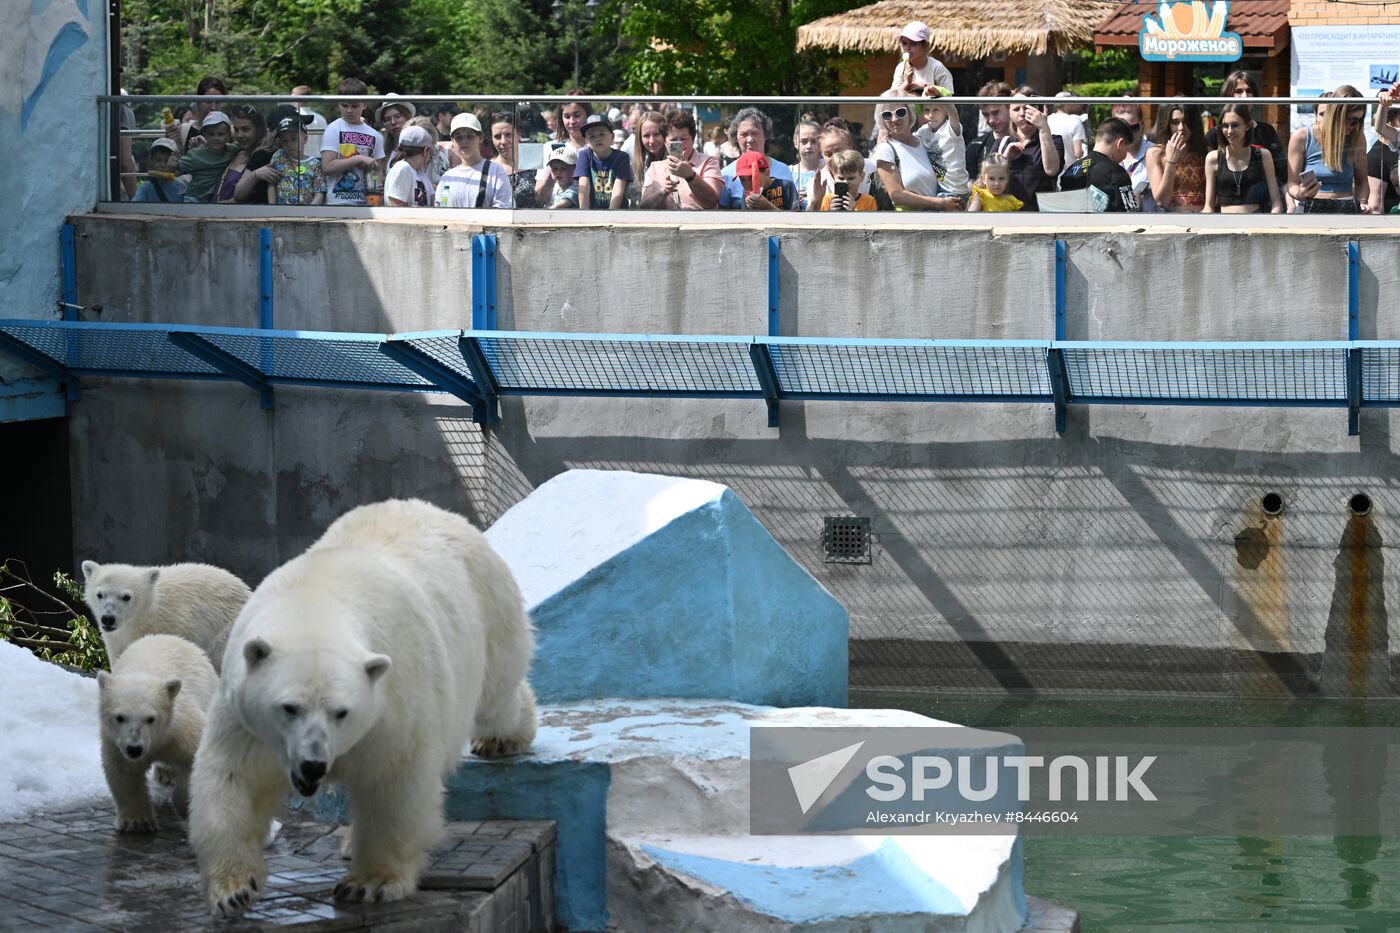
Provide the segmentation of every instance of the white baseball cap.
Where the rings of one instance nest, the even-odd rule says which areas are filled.
[[[556,149],[550,153],[547,162],[552,163],[558,162],[570,166],[576,166],[578,155],[577,151],[571,148],[565,146]]]
[[[221,124],[232,127],[231,119],[222,111],[212,111],[205,116],[200,125],[202,129],[208,128],[214,125]]]
[[[924,23],[919,21],[911,21],[904,27],[899,37],[908,39],[913,42],[929,42],[931,33],[930,27]]]
[[[460,129],[468,129],[482,135],[482,127],[480,122],[474,114],[467,112],[456,114],[451,121],[449,135],[453,134]]]

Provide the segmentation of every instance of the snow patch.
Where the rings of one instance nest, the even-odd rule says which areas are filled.
[[[600,564],[622,552],[679,517],[721,497],[727,488],[713,482],[623,471],[572,470],[551,479],[505,513],[485,533],[491,545],[508,564],[521,589],[527,608],[532,608]]]
[[[28,650],[0,640],[0,821],[14,821],[43,810],[59,810],[108,797],[108,789],[101,769],[97,682],[39,659]]]

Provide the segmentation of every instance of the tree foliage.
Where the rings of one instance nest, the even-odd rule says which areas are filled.
[[[123,83],[132,93],[189,94],[204,74],[221,76],[232,93],[282,93],[301,83],[326,94],[345,76],[360,77],[375,91],[433,94],[444,93],[557,92],[573,85],[574,16],[555,15],[551,0],[125,0],[123,7]],[[615,94],[622,82],[620,35],[613,16],[611,31],[600,22],[579,24],[580,82],[591,91]],[[571,0],[563,12],[578,14],[583,8],[582,0]]]
[[[583,0],[532,0],[123,0],[123,84],[133,93],[186,94],[208,73],[223,78],[231,93],[283,93],[299,83],[329,93],[343,76],[360,77],[376,92],[492,94],[557,93],[573,86],[575,35],[579,54],[579,86],[598,97],[628,91],[650,94],[657,87],[668,93],[766,94],[835,91],[826,53],[794,52],[798,24],[860,5],[861,0],[606,0],[589,5]]]
[[[654,87],[673,94],[828,94],[837,91],[835,75],[829,67],[829,54],[818,51],[795,52],[797,27],[806,22],[863,5],[862,0],[693,0],[680,4],[671,0],[636,0],[619,11],[621,35],[633,45],[624,70],[628,91],[649,94]]]
[[[40,586],[31,579],[27,568],[20,560],[8,559],[0,563],[0,639],[29,649],[41,659],[90,671],[109,668],[105,648],[96,629],[79,608],[83,602],[83,589],[72,577],[60,571],[54,573],[52,588]]]

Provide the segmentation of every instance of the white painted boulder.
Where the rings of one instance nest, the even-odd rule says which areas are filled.
[[[724,701],[615,699],[541,708],[541,729],[530,755],[502,761],[466,760],[448,785],[447,806],[450,819],[520,818],[556,820],[559,834],[556,888],[561,922],[571,930],[870,931],[949,930],[1004,933],[1021,929],[1026,917],[1021,848],[1015,835],[937,836],[749,836],[749,727],[754,726],[928,727],[949,725],[912,713],[892,710],[778,709]],[[978,755],[1021,748],[1015,737],[983,732],[983,741],[967,742],[967,730],[958,730],[959,740],[946,753]]]
[[[621,471],[572,470],[552,478],[500,517],[485,535],[515,574],[537,629],[537,649],[530,680],[541,702],[560,703],[604,697],[667,697],[716,698],[776,706],[847,705],[849,615],[843,606],[785,552],[730,489],[711,482]]]

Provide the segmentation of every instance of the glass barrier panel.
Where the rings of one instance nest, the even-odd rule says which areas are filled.
[[[767,100],[555,98],[423,99],[392,94],[359,103],[299,98],[114,100],[99,103],[99,195],[102,200],[244,206],[478,208],[658,211],[768,210],[828,213],[1037,211],[1050,213],[1151,212],[1390,212],[1400,203],[1400,180],[1393,171],[1400,106],[1377,125],[1375,101],[1361,98],[1348,105],[1344,130],[1368,156],[1354,165],[1350,189],[1327,173],[1325,190],[1300,187],[1311,164],[1290,165],[1287,153],[1290,132],[1326,133],[1328,104],[1251,104],[1246,98],[1181,98],[1152,102],[1118,99],[941,103],[935,98]],[[400,145],[408,126],[417,145]],[[1215,203],[1205,205],[1208,174]],[[759,152],[767,162],[742,157]],[[1371,196],[1372,180],[1384,196]]]

